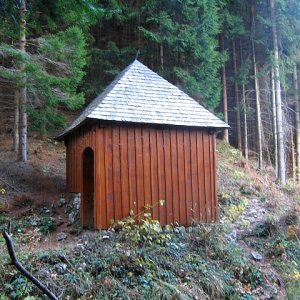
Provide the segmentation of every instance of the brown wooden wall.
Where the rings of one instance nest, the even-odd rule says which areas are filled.
[[[82,153],[86,147],[93,148],[95,156],[94,219],[96,228],[108,228],[112,222],[127,217],[132,209],[135,215],[144,210],[145,205],[152,205],[152,218],[160,220],[162,225],[174,223],[185,225],[200,221],[207,222],[216,221],[217,202],[215,182],[215,135],[206,129],[165,127],[166,128],[132,126],[121,124],[100,127],[96,125],[90,125],[78,130],[67,138],[67,186],[70,192],[82,192]],[[165,200],[164,206],[159,205],[159,199]],[[84,218],[82,210],[80,218]]]

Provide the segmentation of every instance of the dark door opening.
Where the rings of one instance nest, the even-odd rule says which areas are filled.
[[[83,163],[83,181],[82,210],[83,216],[82,218],[83,226],[87,228],[94,228],[94,153],[92,149],[88,147],[84,150],[82,159]]]

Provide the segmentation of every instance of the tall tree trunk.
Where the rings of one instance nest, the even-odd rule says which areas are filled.
[[[20,111],[19,98],[19,91],[16,87],[14,97],[15,102],[15,106],[14,123],[14,152],[17,154],[19,150],[19,124],[20,120],[19,115]]]
[[[298,94],[299,92],[298,81],[297,66],[298,65],[294,64],[293,73],[294,90],[295,98],[295,124],[296,145],[296,175],[297,181],[300,181],[300,117],[299,100],[299,96]]]
[[[164,50],[163,45],[160,45],[160,66],[163,71],[164,68]]]
[[[237,147],[242,153],[242,147],[241,128],[241,124],[240,109],[239,92],[237,78],[237,63],[236,44],[235,39],[233,39],[232,42],[233,70],[234,76],[234,89],[236,108],[236,122],[237,142]]]
[[[277,137],[278,145],[278,178],[281,183],[285,184],[286,180],[286,176],[285,155],[284,140],[283,123],[282,110],[281,87],[280,79],[279,64],[279,58],[278,41],[276,25],[275,12],[275,0],[270,0],[271,11],[272,25],[273,39],[274,61],[275,86],[276,94],[276,115],[277,131],[278,139]]]
[[[19,93],[20,99],[19,103],[20,107],[20,132],[19,153],[19,160],[23,161],[27,161],[27,107],[26,84],[26,79],[24,76],[23,81],[23,86],[20,88]],[[19,47],[22,52],[26,52],[26,22],[25,18],[26,10],[26,0],[21,0],[20,17],[20,34]],[[22,70],[25,66],[21,63],[20,67]]]
[[[291,158],[292,172],[293,180],[295,183],[296,179],[296,166],[295,153],[294,136],[294,132],[292,127],[290,131],[291,145]]]
[[[221,72],[222,80],[222,90],[223,102],[222,100],[223,106],[224,122],[227,123],[228,123],[228,118],[227,91],[226,69],[225,63],[224,61]],[[229,132],[227,128],[223,131],[223,140],[227,143],[229,143]],[[220,44],[221,52],[225,51],[224,50],[224,36],[225,35],[221,34],[220,39]]]
[[[248,160],[249,156],[248,141],[248,134],[247,115],[246,94],[245,89],[245,85],[244,80],[241,86],[242,102],[243,107],[242,111],[243,111],[244,135],[244,155],[246,160]],[[245,63],[244,62],[242,44],[241,39],[239,40],[240,44],[240,54],[241,64]]]
[[[256,104],[256,112],[257,134],[257,141],[258,155],[259,169],[262,170],[263,168],[263,162],[262,141],[262,128],[261,121],[260,94],[257,66],[255,49],[254,40],[255,26],[254,7],[253,0],[251,3],[252,26],[252,37],[251,37],[252,55],[253,68],[254,76],[255,92]]]
[[[278,151],[277,132],[277,124],[276,119],[277,121],[276,112],[276,101],[275,82],[274,73],[272,70],[271,75],[271,83],[272,91],[271,95],[272,99],[272,109],[273,123],[272,121],[273,128],[274,146],[274,162],[276,173],[277,175],[278,173]]]

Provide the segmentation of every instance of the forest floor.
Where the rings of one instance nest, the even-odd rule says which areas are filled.
[[[157,233],[157,224],[151,219],[141,228],[134,227],[118,232],[113,229],[98,231],[83,230],[78,221],[78,209],[74,195],[68,194],[65,187],[65,146],[50,140],[43,141],[33,138],[29,138],[28,163],[17,162],[12,149],[11,140],[6,136],[1,136],[0,163],[0,231],[4,230],[10,220],[12,236],[19,259],[34,275],[47,284],[54,293],[59,294],[63,291],[62,299],[263,299],[300,299],[300,230],[299,225],[300,203],[300,187],[290,182],[284,186],[276,184],[273,169],[267,168],[262,172],[257,172],[255,160],[244,160],[237,150],[218,142],[217,149],[217,180],[219,204],[219,221],[215,224],[199,224],[186,228],[179,226],[164,228],[162,232]],[[4,239],[0,237],[0,300],[11,299],[45,299],[33,285],[29,283],[10,265]]]

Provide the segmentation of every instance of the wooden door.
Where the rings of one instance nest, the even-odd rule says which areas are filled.
[[[84,227],[90,228],[94,228],[94,151],[89,147],[84,150],[82,158],[83,166],[82,171],[83,169],[83,182],[82,209],[82,215],[83,213],[82,222]]]

